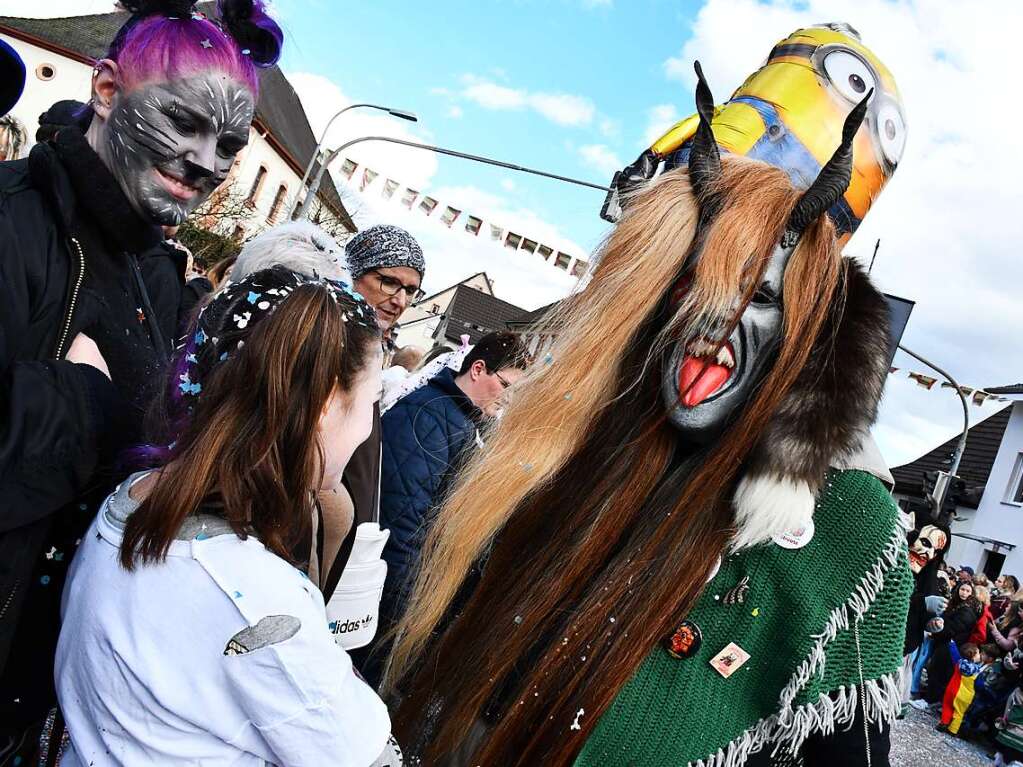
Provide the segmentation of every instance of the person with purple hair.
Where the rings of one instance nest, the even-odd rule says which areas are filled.
[[[259,69],[277,63],[284,37],[259,0],[218,0],[216,19],[198,12],[190,0],[122,0],[129,17],[93,71],[91,97],[84,113],[34,148],[27,160],[0,164],[0,495],[0,760],[7,759],[4,736],[18,741],[44,718],[53,701],[52,668],[61,594],[67,567],[100,502],[121,477],[112,460],[120,451],[143,440],[143,416],[172,353],[184,287],[184,257],[163,246],[164,229],[178,226],[226,180],[238,152],[247,144],[259,86]]]

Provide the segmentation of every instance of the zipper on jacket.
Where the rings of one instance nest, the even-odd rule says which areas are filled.
[[[77,274],[70,288],[70,297],[63,327],[61,331],[55,353],[55,359],[61,359],[70,329],[80,290],[84,279],[86,263],[84,252],[78,240],[69,236],[68,241],[78,256]]]
[[[19,588],[21,583],[20,579],[16,579],[5,601],[0,609],[0,620],[1,622],[9,608]]]
[[[170,347],[166,344],[162,333],[159,327],[141,271],[137,257],[133,254],[125,254],[130,263],[142,307],[150,333],[151,339],[156,349],[159,362],[164,366],[169,362],[170,354]]]

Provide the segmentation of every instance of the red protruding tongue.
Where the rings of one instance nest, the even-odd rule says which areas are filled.
[[[690,356],[686,358],[679,372],[679,388],[682,404],[687,407],[695,407],[719,390],[727,381],[732,373],[730,369],[709,359]]]

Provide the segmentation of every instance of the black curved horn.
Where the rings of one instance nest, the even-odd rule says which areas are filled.
[[[812,184],[802,196],[791,214],[787,228],[789,233],[798,236],[815,220],[839,200],[845,192],[851,180],[853,153],[852,142],[865,116],[868,103],[874,92],[872,88],[860,103],[851,110],[844,123],[841,143]]]
[[[688,162],[690,183],[699,201],[707,201],[708,189],[721,173],[720,153],[711,126],[714,108],[713,97],[705,78],[700,64],[697,60],[694,66],[698,79],[695,98],[699,119],[699,124],[693,138]]]

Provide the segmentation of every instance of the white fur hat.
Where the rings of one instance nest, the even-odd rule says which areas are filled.
[[[351,278],[342,246],[332,237],[319,227],[307,221],[295,221],[268,229],[244,245],[231,272],[231,282],[237,282],[256,272],[276,265],[280,265],[300,274],[313,278],[323,278],[351,283]]]

